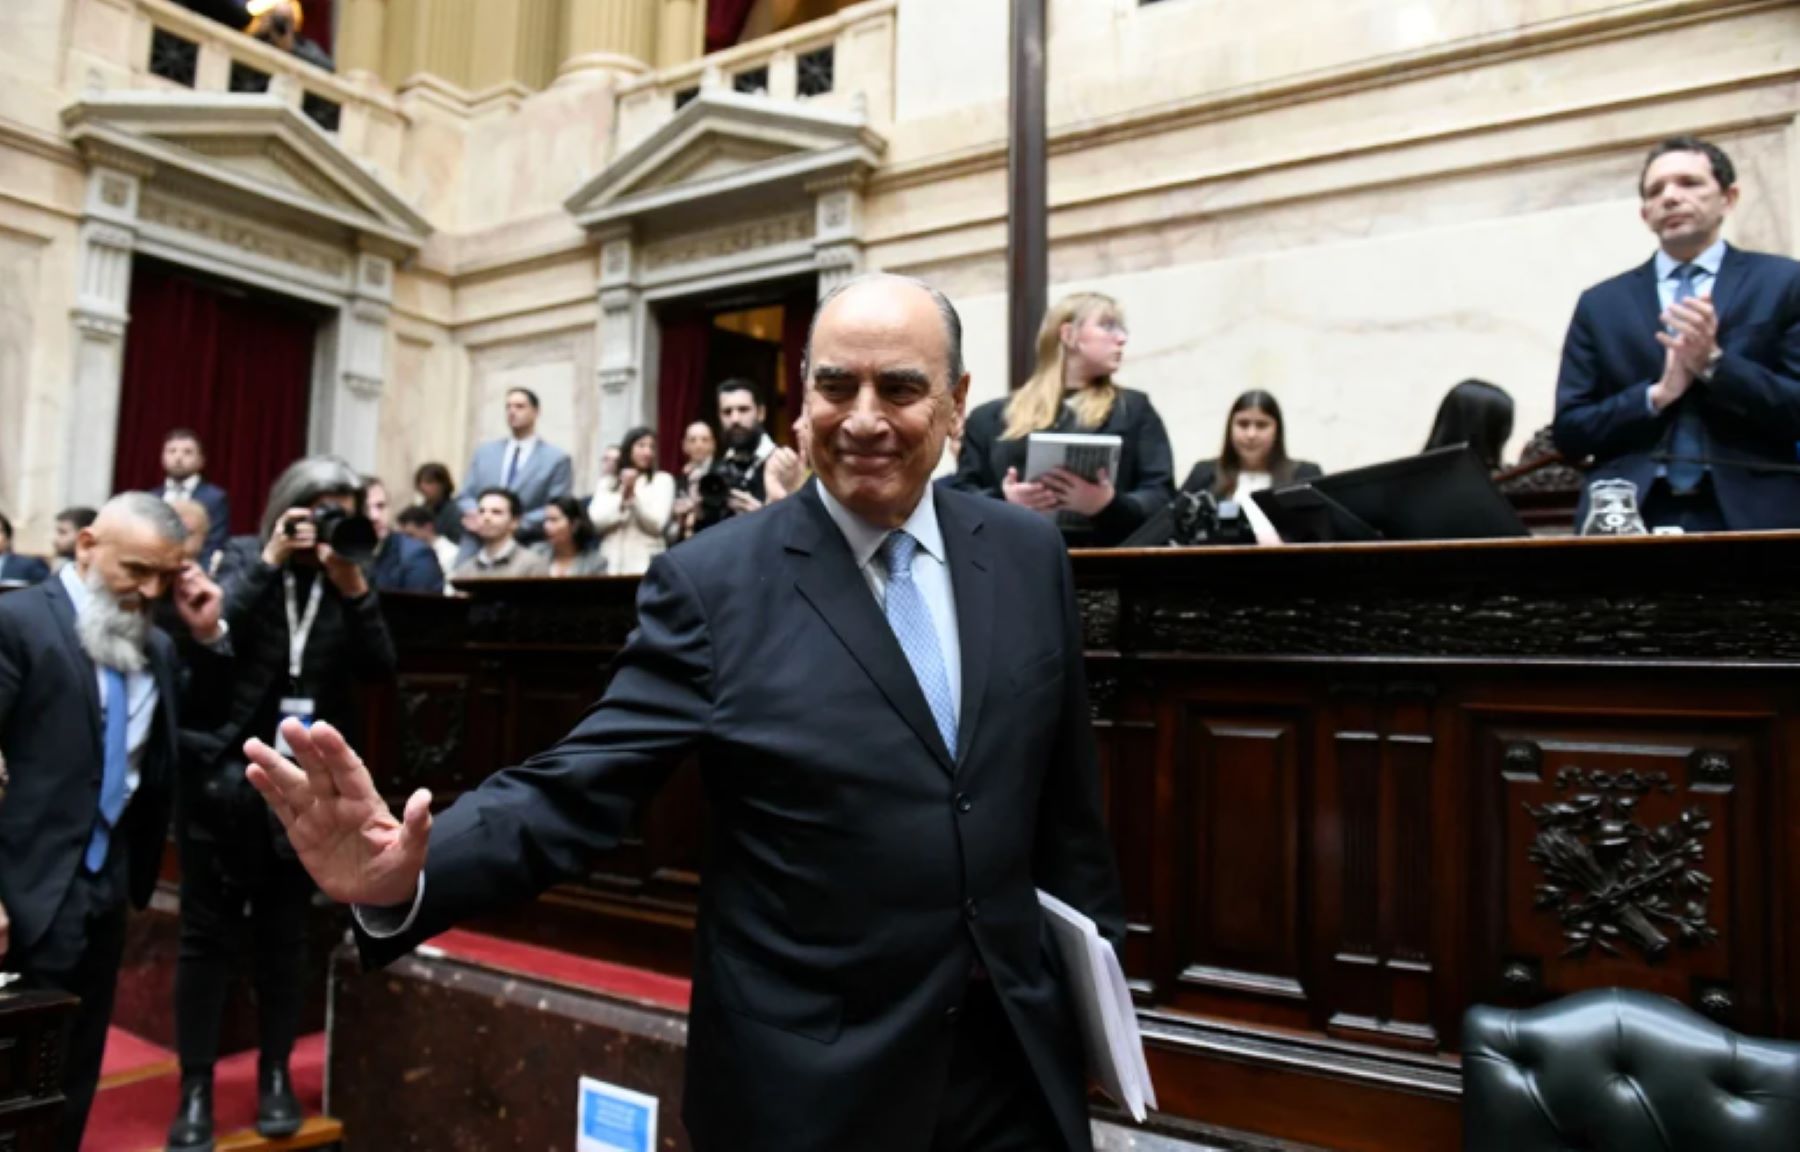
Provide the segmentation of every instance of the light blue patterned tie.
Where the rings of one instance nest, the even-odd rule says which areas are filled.
[[[885,613],[921,688],[949,753],[954,759],[957,749],[957,722],[947,674],[935,627],[923,597],[913,580],[912,563],[919,543],[905,531],[895,530],[883,541],[880,551],[885,557],[887,574]]]
[[[1690,391],[1690,396],[1677,406],[1674,422],[1668,441],[1668,453],[1676,458],[1668,462],[1666,475],[1671,489],[1679,494],[1689,492],[1699,487],[1706,467],[1701,461],[1707,454],[1706,431]],[[1671,276],[1676,282],[1672,303],[1680,303],[1695,297],[1695,280],[1702,270],[1690,263],[1681,265],[1672,271]]]
[[[128,760],[128,702],[125,676],[116,668],[103,668],[106,691],[104,711],[103,773],[99,807],[84,862],[89,873],[98,873],[105,864],[112,830],[122,813],[126,798],[126,779]]]

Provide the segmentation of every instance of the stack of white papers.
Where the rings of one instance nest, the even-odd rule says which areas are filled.
[[[1144,1054],[1132,1000],[1116,955],[1090,918],[1041,889],[1036,893],[1047,917],[1067,974],[1083,1040],[1089,1073],[1115,1102],[1127,1109],[1135,1121],[1142,1122],[1157,1105]]]

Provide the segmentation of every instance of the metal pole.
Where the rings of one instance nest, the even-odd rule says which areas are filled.
[[[1045,0],[1012,0],[1010,83],[1008,282],[1009,310],[1009,388],[1016,388],[1025,382],[1034,367],[1036,334],[1047,306],[1048,255],[1047,244],[1047,197]]]

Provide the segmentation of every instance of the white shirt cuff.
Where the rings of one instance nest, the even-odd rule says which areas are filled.
[[[359,927],[372,939],[387,939],[403,934],[411,928],[421,907],[426,881],[425,875],[421,872],[415,894],[410,906],[395,905],[385,906],[351,905],[352,915]],[[404,907],[405,913],[404,918],[399,918]]]

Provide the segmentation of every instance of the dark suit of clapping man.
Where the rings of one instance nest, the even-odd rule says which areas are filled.
[[[821,303],[808,348],[808,406],[817,481],[758,515],[736,518],[657,558],[641,582],[638,623],[603,699],[558,746],[492,777],[433,820],[421,791],[393,818],[354,752],[328,727],[283,726],[299,768],[252,741],[250,777],[278,813],[303,861],[329,895],[353,903],[366,930],[365,955],[380,962],[465,918],[519,902],[582,871],[590,854],[617,844],[638,808],[686,755],[698,752],[715,821],[699,919],[683,1119],[700,1152],[986,1152],[1090,1148],[1079,1036],[1034,891],[1042,887],[1091,915],[1117,946],[1124,932],[1115,864],[1102,822],[1071,570],[1055,526],[1029,511],[931,486],[928,479],[965,403],[959,320],[944,297],[915,280],[880,275],[851,282]]]
[[[10,777],[0,809],[0,966],[23,974],[28,985],[63,990],[80,997],[60,1084],[66,1101],[56,1148],[76,1152],[97,1082],[125,935],[127,899],[142,908],[154,891],[166,836],[177,761],[178,696],[202,705],[222,697],[230,668],[218,588],[183,553],[186,530],[174,511],[152,494],[116,496],[78,536],[76,560],[45,584],[0,598],[0,745]],[[185,673],[170,638],[151,625],[151,604],[170,591],[186,637]]]
[[[1800,429],[1800,264],[1785,257],[1736,249],[1720,239],[1723,223],[1740,196],[1729,156],[1708,141],[1679,136],[1653,148],[1640,175],[1640,214],[1660,243],[1653,260],[1583,292],[1568,330],[1558,385],[1554,439],[1570,458],[1594,457],[1593,479],[1623,479],[1635,485],[1646,524],[1695,531],[1800,528],[1800,471],[1795,468]]]

